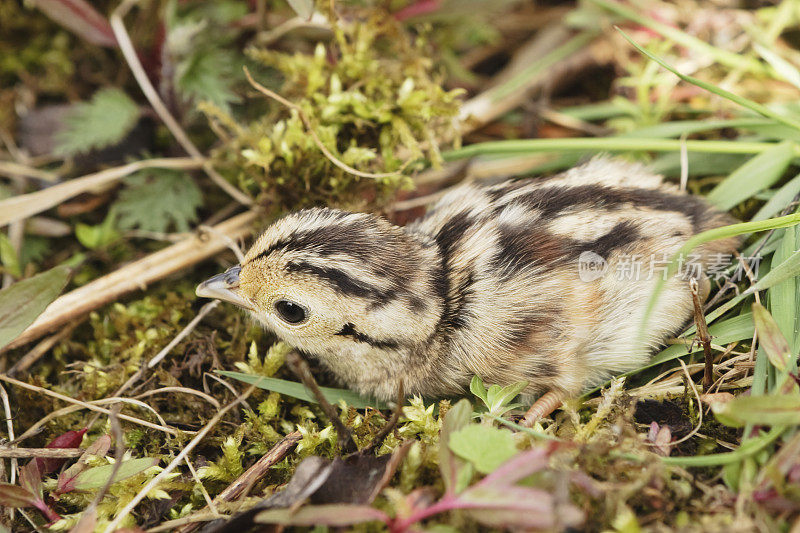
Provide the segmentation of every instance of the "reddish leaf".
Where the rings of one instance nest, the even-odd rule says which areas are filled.
[[[21,508],[34,506],[34,501],[36,500],[36,496],[28,490],[19,486],[5,483],[0,483],[0,506],[12,508]]]
[[[492,473],[488,475],[476,485],[488,487],[510,487],[518,481],[534,473],[547,467],[550,450],[541,448],[534,448],[525,452],[521,453],[507,461]]]
[[[256,516],[255,521],[259,523],[274,523],[287,525],[310,526],[322,525],[335,526],[343,526],[372,521],[382,521],[388,524],[391,519],[381,511],[367,506],[343,504],[329,504],[304,507],[294,512],[288,509],[279,509],[263,511]]]
[[[88,430],[88,427],[77,431],[72,430],[58,436],[45,446],[46,448],[63,449],[78,448],[82,442],[83,436]],[[66,458],[62,459],[58,458],[35,458],[40,473],[44,476],[59,469],[67,460]]]
[[[32,461],[20,468],[19,472],[20,480],[20,486],[29,491],[37,498],[41,499],[43,494],[43,489],[41,480],[41,476],[36,461]]]
[[[34,4],[52,20],[68,29],[91,44],[108,47],[117,47],[117,42],[112,29],[107,19],[93,8],[86,0],[37,0]]]

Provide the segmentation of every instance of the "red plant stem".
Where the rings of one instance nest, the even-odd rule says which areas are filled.
[[[452,510],[479,507],[484,507],[484,505],[471,502],[464,502],[452,493],[447,493],[437,502],[423,509],[418,510],[405,519],[399,520],[395,519],[387,524],[392,533],[403,533],[413,524],[440,513]]]

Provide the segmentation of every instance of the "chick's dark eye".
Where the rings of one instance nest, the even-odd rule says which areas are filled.
[[[301,305],[287,300],[280,300],[275,303],[275,308],[283,320],[291,324],[298,324],[302,322],[306,319],[306,311]]]

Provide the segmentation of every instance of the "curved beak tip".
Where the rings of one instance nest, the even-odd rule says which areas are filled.
[[[240,266],[236,265],[223,273],[216,275],[197,286],[196,293],[197,297],[214,298],[229,302],[247,309],[251,309],[251,305],[243,298],[238,294]]]

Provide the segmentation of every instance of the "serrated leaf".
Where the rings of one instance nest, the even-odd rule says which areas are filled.
[[[281,379],[229,371],[217,371],[220,375],[235,379],[271,391],[313,403],[317,403],[316,399],[310,394],[302,383],[295,382]],[[343,401],[349,406],[359,409],[371,407],[385,410],[386,406],[383,402],[363,397],[350,390],[325,387],[319,387],[323,395],[333,405]]]
[[[202,195],[200,189],[191,177],[184,173],[170,170],[154,169],[131,176],[125,180],[125,188],[120,192],[119,197],[113,208],[118,217],[117,226],[122,229],[138,228],[146,231],[167,232],[172,226],[176,231],[183,232],[190,230],[190,222],[197,221],[197,210],[202,204]]]
[[[0,483],[0,506],[11,508],[22,508],[35,506],[33,505],[36,500],[36,496],[29,491],[19,486],[6,483]]]
[[[486,474],[492,472],[517,453],[514,437],[510,431],[485,425],[470,424],[452,433],[447,444],[455,454],[471,463],[477,471]]]
[[[236,55],[229,51],[218,48],[202,49],[186,58],[177,67],[177,86],[185,98],[196,101],[207,100],[212,102],[223,109],[228,109],[230,103],[239,101],[239,96],[232,90],[232,86],[240,76],[240,62]]]
[[[734,427],[740,427],[746,424],[774,426],[793,425],[800,424],[800,396],[794,395],[766,395],[754,396],[741,396],[722,404],[712,404],[712,409],[718,420],[724,424]]]
[[[64,266],[60,266],[25,280],[20,281],[9,287],[0,291],[0,348],[10,343],[29,326],[62,291],[70,276],[70,269]]]
[[[786,371],[790,356],[791,356],[789,344],[783,335],[774,319],[764,306],[756,302],[752,304],[753,315],[755,326],[759,336],[759,340],[760,344],[764,349],[772,365],[782,372]]]
[[[74,490],[84,491],[101,488],[108,483],[114,470],[115,464],[110,464],[88,469],[84,471],[75,478],[74,485]],[[157,458],[139,458],[125,461],[120,465],[111,483],[115,483],[126,479],[136,475],[158,464],[160,460]]]
[[[140,114],[139,107],[121,89],[111,88],[104,88],[95,93],[91,101],[77,104],[73,107],[64,119],[61,129],[56,134],[56,152],[61,155],[72,155],[116,144],[120,141],[131,131],[138,121]]]

